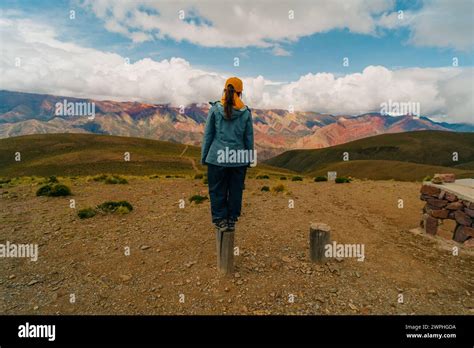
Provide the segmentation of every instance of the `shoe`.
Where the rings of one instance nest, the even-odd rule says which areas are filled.
[[[235,230],[235,224],[237,220],[232,218],[231,218],[227,220],[227,231],[232,232],[236,231]]]
[[[224,232],[228,230],[228,225],[226,220],[224,219],[220,220],[218,220],[218,221],[214,223],[217,232]]]

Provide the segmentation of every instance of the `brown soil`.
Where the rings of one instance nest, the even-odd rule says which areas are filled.
[[[443,237],[449,238],[448,223],[441,226],[441,237],[429,238],[408,231],[419,226],[423,202],[419,200],[420,184],[388,181],[355,181],[349,184],[322,183],[248,179],[244,199],[243,215],[237,226],[235,245],[241,253],[235,258],[236,272],[232,277],[219,276],[216,269],[215,236],[210,220],[209,202],[191,205],[187,199],[196,193],[207,194],[207,188],[201,181],[189,179],[159,179],[155,180],[131,178],[128,185],[115,185],[77,180],[71,184],[77,210],[69,208],[69,198],[35,197],[38,186],[23,185],[1,189],[1,210],[0,243],[39,243],[39,261],[8,258],[0,259],[0,313],[15,314],[336,314],[473,314],[473,274],[474,256],[462,247],[459,256],[454,256],[449,248],[440,247]],[[325,265],[311,264],[308,259],[308,235],[310,222],[323,222],[332,226],[331,239],[341,243],[365,243],[365,261],[359,262],[354,259],[332,259]],[[107,200],[128,200],[135,209],[127,215],[98,215],[90,219],[80,220],[76,214],[78,209],[99,204]],[[260,192],[262,185],[274,186],[281,183],[287,187],[286,193]],[[179,209],[180,198],[186,199],[186,208]],[[398,209],[398,198],[404,199],[404,209]],[[295,208],[288,208],[288,199],[294,199]],[[125,256],[124,247],[130,247],[131,255]],[[70,304],[70,294],[75,294],[76,302]],[[399,294],[403,294],[403,303],[398,303]],[[295,302],[289,301],[292,294]]]

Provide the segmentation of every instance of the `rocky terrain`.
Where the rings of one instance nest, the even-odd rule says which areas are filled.
[[[9,314],[350,314],[474,314],[473,251],[462,246],[455,257],[451,247],[460,245],[450,240],[453,226],[441,225],[436,237],[409,232],[420,225],[423,203],[419,198],[421,183],[388,181],[354,181],[348,184],[316,183],[306,177],[303,182],[248,179],[244,196],[243,215],[237,226],[235,245],[239,252],[235,258],[236,272],[230,277],[219,276],[216,269],[215,236],[210,220],[209,202],[188,203],[193,194],[207,194],[207,188],[201,180],[129,177],[126,185],[110,185],[81,178],[58,178],[73,189],[71,197],[36,197],[37,180],[28,179],[3,185],[0,191],[0,242],[39,243],[39,261],[8,258],[0,259],[0,313]],[[365,245],[365,260],[360,262],[352,258],[331,259],[326,265],[311,264],[308,258],[308,236],[310,222],[324,222],[332,227],[331,239],[340,243],[361,243]],[[124,215],[99,215],[82,221],[76,214],[78,209],[99,204],[107,200],[126,200],[133,205],[133,211]],[[272,188],[280,183],[285,186],[284,192],[261,192],[261,187],[266,185]],[[76,209],[70,208],[70,198],[76,200]],[[179,199],[185,199],[185,208],[179,208]],[[289,199],[294,200],[294,208],[289,208]],[[399,199],[403,199],[403,208],[399,208]],[[130,255],[125,255],[126,248],[130,248]]]

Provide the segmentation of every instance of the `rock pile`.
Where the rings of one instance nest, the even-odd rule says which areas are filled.
[[[473,242],[468,240],[474,237],[474,202],[461,199],[455,194],[434,186],[424,184],[420,189],[421,194],[420,199],[426,202],[423,211],[423,217],[420,225],[424,228],[425,232],[434,235],[437,233],[438,223],[438,219],[451,219],[456,221],[456,227],[453,235],[453,239],[458,242],[470,245]]]

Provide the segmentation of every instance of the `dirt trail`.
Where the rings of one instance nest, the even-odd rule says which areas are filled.
[[[181,151],[180,157],[184,157],[183,156],[190,161],[191,164],[193,169],[196,173],[199,173],[199,170],[197,166],[194,158],[185,156],[184,155],[188,149],[189,145],[186,145],[182,152]]]
[[[181,151],[180,157],[184,157],[183,156],[187,150],[189,146],[190,145],[186,145],[182,152]]]
[[[80,221],[69,206],[69,198],[46,198],[33,196],[37,186],[21,186],[1,189],[2,198],[0,242],[39,243],[40,256],[36,263],[22,259],[0,259],[0,312],[11,314],[37,313],[172,314],[425,314],[473,314],[473,271],[474,257],[462,248],[459,257],[439,247],[436,241],[408,232],[418,226],[423,203],[419,199],[419,184],[387,181],[358,181],[348,184],[301,182],[287,182],[276,180],[247,180],[242,217],[237,226],[235,246],[239,248],[234,277],[224,278],[217,275],[214,237],[208,202],[198,205],[188,203],[188,198],[196,193],[206,194],[207,188],[201,181],[189,179],[131,179],[129,185],[106,185],[102,183],[77,181],[71,185],[78,210],[108,200],[127,200],[135,206],[131,214],[102,216]],[[325,222],[332,227],[331,239],[340,243],[365,244],[365,260],[361,262],[350,258],[332,260],[325,265],[316,265],[308,262],[308,232],[310,222]],[[263,184],[271,187],[284,182],[286,193],[260,192]],[[181,197],[187,202],[184,209],[178,208]],[[441,235],[448,235],[447,226],[441,226]],[[404,202],[404,209],[397,208],[400,197]],[[125,247],[130,247],[130,257],[124,254]],[[70,303],[70,295],[75,294],[76,302]],[[397,302],[403,293],[403,303]]]

